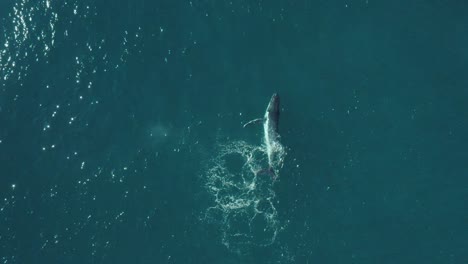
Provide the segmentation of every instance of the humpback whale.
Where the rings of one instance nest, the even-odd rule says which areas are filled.
[[[282,165],[283,147],[279,142],[280,136],[278,132],[278,127],[280,112],[280,98],[278,94],[274,93],[271,98],[267,107],[263,118],[258,118],[250,121],[244,124],[244,128],[250,124],[259,123],[263,122],[263,130],[264,134],[263,141],[268,159],[268,169],[264,169],[257,172],[258,173],[265,172],[271,174],[276,179],[279,169]]]

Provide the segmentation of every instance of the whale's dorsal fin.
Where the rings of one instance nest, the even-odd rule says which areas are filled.
[[[255,124],[262,122],[263,122],[264,119],[262,118],[259,118],[252,120],[248,122],[243,125],[244,128],[248,126],[248,125]]]

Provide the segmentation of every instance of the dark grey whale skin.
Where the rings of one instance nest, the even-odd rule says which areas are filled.
[[[264,132],[270,134],[268,135],[270,140],[274,141],[278,140],[279,136],[278,129],[279,124],[280,108],[280,98],[278,94],[274,93],[271,98],[269,103],[265,114],[264,120],[266,127]]]

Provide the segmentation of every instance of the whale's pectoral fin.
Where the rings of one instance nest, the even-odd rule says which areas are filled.
[[[243,125],[244,128],[248,126],[248,125],[255,124],[259,123],[263,121],[263,118],[258,118],[253,120],[252,120],[248,122]]]

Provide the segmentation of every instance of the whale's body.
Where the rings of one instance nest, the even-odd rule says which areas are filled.
[[[266,151],[268,158],[268,162],[269,168],[267,169],[261,170],[261,173],[265,171],[273,174],[276,179],[277,174],[278,166],[282,164],[281,155],[283,152],[283,148],[279,141],[280,137],[278,132],[278,128],[280,112],[280,96],[276,93],[272,95],[263,118],[254,119],[245,124],[244,127],[250,124],[255,123],[262,121],[263,125],[264,134],[263,141]]]
[[[278,94],[273,94],[266,110],[265,115],[263,119],[264,137],[264,143],[267,149],[268,160],[271,169],[273,167],[275,150],[278,148],[279,142],[278,126],[280,111],[279,106],[280,100]]]

